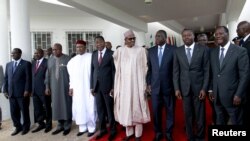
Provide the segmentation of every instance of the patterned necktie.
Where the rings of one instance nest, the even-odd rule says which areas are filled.
[[[13,68],[13,73],[14,73],[17,67],[17,62],[15,61]]]
[[[224,48],[222,46],[221,51],[221,53],[219,58],[220,66],[221,68],[224,58]]]
[[[99,55],[100,54],[98,61],[100,66],[102,62],[102,52],[100,51]]]
[[[189,47],[185,49],[187,50],[187,51],[186,55],[187,55],[188,62],[190,65],[191,61],[191,57],[192,59],[191,54],[191,48]]]
[[[162,56],[162,47],[160,47],[159,50],[158,58],[159,62],[159,66],[161,66]]]
[[[35,72],[37,72],[39,65],[39,60],[36,61]]]

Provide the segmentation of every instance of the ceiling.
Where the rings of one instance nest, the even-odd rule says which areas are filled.
[[[146,4],[144,0],[99,0],[128,14],[146,23],[155,22],[159,22],[169,27],[170,23],[173,27],[177,25],[181,28],[190,28],[197,32],[211,31],[218,25],[220,24],[221,19],[221,15],[227,11],[228,3],[234,0],[152,0],[152,4]],[[31,3],[31,15],[46,15],[51,14],[64,15],[68,15],[91,16],[87,10],[80,10],[76,8],[71,8],[45,3],[38,0],[29,0]],[[83,3],[89,0],[83,0],[82,3]],[[58,1],[64,1],[60,0]],[[76,1],[72,0],[70,1]],[[244,1],[240,0],[238,1]]]
[[[185,28],[190,28],[198,32],[201,30],[209,30],[214,29],[215,26],[219,24],[220,15],[226,11],[227,0],[152,0],[152,4],[146,4],[144,0],[102,0],[130,14],[146,22],[160,22],[164,23],[167,21],[173,20],[178,23]]]

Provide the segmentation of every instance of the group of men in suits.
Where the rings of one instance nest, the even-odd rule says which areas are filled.
[[[159,141],[165,136],[168,141],[172,141],[173,137],[175,98],[182,100],[183,104],[186,133],[188,140],[205,140],[205,99],[207,94],[212,102],[216,115],[215,124],[220,125],[226,125],[229,117],[231,124],[236,125],[241,125],[245,122],[249,124],[246,119],[249,117],[249,107],[245,105],[249,102],[249,89],[248,91],[249,79],[250,25],[247,21],[239,22],[237,29],[238,36],[243,37],[242,48],[229,42],[229,32],[226,26],[218,26],[215,30],[215,43],[217,47],[211,48],[194,42],[194,32],[190,29],[185,29],[181,32],[184,45],[177,47],[166,44],[167,33],[163,30],[156,31],[155,40],[155,47],[148,49],[147,60],[147,65],[148,69],[146,77],[147,86],[146,91],[151,94],[153,110],[153,119],[155,135],[154,141]],[[12,52],[13,60],[6,65],[5,80],[3,87],[3,91],[10,102],[10,109],[13,122],[16,129],[11,135],[17,135],[21,130],[23,135],[29,131],[30,126],[29,109],[29,97],[31,92],[33,96],[35,120],[39,125],[33,132],[37,132],[45,128],[45,132],[51,131],[52,125],[51,98],[49,94],[45,95],[45,86],[44,82],[47,69],[47,59],[43,58],[43,50],[37,49],[34,56],[37,61],[32,63],[21,59],[22,52],[19,48],[15,48]],[[90,91],[96,100],[97,112],[99,120],[99,127],[100,131],[96,138],[99,139],[109,132],[106,127],[106,117],[109,122],[111,130],[109,140],[113,140],[116,134],[116,125],[114,111],[114,98],[115,68],[112,50],[105,48],[105,39],[101,36],[94,38],[97,50],[92,53],[90,64],[90,74],[89,81]],[[166,131],[162,131],[162,109],[164,105],[167,114],[166,121]],[[73,97],[75,91],[69,87],[69,93]],[[85,133],[88,128],[87,125],[84,131],[79,131],[79,136]],[[23,124],[20,123],[21,111],[23,115]],[[65,128],[61,124],[62,128],[57,128],[58,133]],[[55,67],[55,79],[57,76],[57,70]],[[65,135],[69,133],[70,127],[64,132],[68,131]],[[133,37],[132,41],[135,41],[136,37]],[[62,69],[61,65],[58,70]],[[46,123],[43,122],[46,118]]]
[[[147,77],[148,91],[151,93],[153,109],[154,126],[155,136],[154,141],[162,140],[161,113],[162,104],[165,106],[167,114],[166,123],[167,125],[165,133],[167,140],[173,140],[172,135],[174,119],[174,95],[183,102],[184,115],[187,138],[189,141],[200,140],[205,140],[205,99],[207,94],[214,110],[214,124],[219,125],[227,125],[229,118],[232,125],[242,125],[250,122],[246,120],[249,115],[249,108],[245,102],[250,100],[246,91],[249,84],[249,46],[250,30],[249,22],[244,21],[239,24],[237,29],[239,36],[243,36],[245,40],[242,48],[229,42],[229,32],[226,26],[218,26],[215,30],[215,44],[218,45],[214,48],[209,48],[200,41],[200,43],[195,43],[194,32],[190,29],[184,29],[182,32],[182,38],[185,45],[178,47],[172,47],[166,44],[164,40],[166,35],[161,29],[156,33],[155,40],[156,45],[148,50],[148,65],[149,69]]]
[[[14,126],[16,127],[15,131],[11,135],[13,136],[17,134],[22,131],[22,135],[28,133],[30,129],[30,117],[29,112],[30,96],[33,95],[35,123],[36,121],[40,126],[31,132],[36,132],[41,130],[45,128],[45,132],[49,132],[52,127],[51,110],[51,100],[49,96],[45,96],[44,93],[45,87],[44,83],[45,75],[47,68],[47,60],[43,56],[43,50],[39,49],[36,50],[34,55],[36,60],[40,60],[40,63],[32,62],[32,64],[28,61],[21,59],[22,50],[18,48],[13,48],[12,55],[13,61],[7,63],[5,73],[5,77],[3,87],[3,93],[5,93],[5,97],[9,99],[10,105],[11,118],[12,118]],[[23,123],[21,123],[21,112],[23,119]],[[46,124],[43,122],[46,118]]]

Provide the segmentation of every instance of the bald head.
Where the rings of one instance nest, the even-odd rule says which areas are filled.
[[[56,57],[60,57],[62,54],[62,45],[59,43],[55,43],[53,47],[53,53]]]

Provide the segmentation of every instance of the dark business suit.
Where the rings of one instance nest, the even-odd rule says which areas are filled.
[[[213,91],[215,98],[214,104],[217,116],[216,123],[220,125],[224,125],[227,124],[227,120],[225,119],[224,110],[228,114],[233,125],[238,125],[242,124],[242,105],[238,106],[233,106],[233,100],[234,96],[239,96],[244,103],[246,92],[246,88],[248,83],[249,71],[249,59],[247,54],[247,50],[241,47],[231,44],[230,45],[224,59],[221,68],[219,61],[220,47],[214,48],[210,50],[210,56],[212,75],[212,81],[211,88]]]
[[[193,119],[195,119],[197,126],[197,138],[204,139],[205,133],[205,100],[200,100],[199,97],[200,91],[203,90],[207,92],[209,81],[209,61],[208,48],[205,47],[198,44],[194,44],[193,52],[190,65],[188,62],[185,46],[178,47],[175,52],[174,57],[174,70],[173,74],[174,84],[175,90],[180,90],[182,95],[183,103],[184,114],[186,125],[186,131],[188,140],[194,140],[193,125]]]
[[[35,122],[37,122],[39,123],[39,125],[45,126],[44,119],[46,119],[46,126],[47,128],[51,128],[52,126],[52,117],[51,100],[51,96],[49,95],[50,96],[45,95],[45,82],[44,84],[47,67],[47,60],[45,57],[42,62],[40,64],[37,70],[36,69],[36,61],[33,61],[32,66],[32,88],[33,98],[34,110]]]
[[[250,105],[249,107],[250,101],[250,82],[248,81],[247,89],[246,94],[246,100],[244,104],[244,108],[243,119],[243,124],[247,126],[248,127],[250,127]],[[250,58],[250,36],[246,39],[247,40],[243,42],[241,46],[247,49],[249,60]],[[250,74],[249,76],[249,81],[250,79]],[[249,62],[250,64],[250,61]]]
[[[147,85],[151,85],[151,95],[153,111],[154,126],[154,130],[156,134],[156,136],[161,136],[162,134],[162,111],[163,105],[165,106],[167,115],[166,122],[166,134],[167,136],[171,136],[173,130],[174,120],[174,102],[173,83],[173,79],[172,75],[173,69],[173,54],[175,47],[166,44],[165,47],[162,58],[161,64],[159,67],[158,50],[159,46],[155,46],[149,49],[148,50],[148,66],[147,81]]]
[[[11,117],[13,121],[15,127],[20,130],[29,130],[30,126],[29,105],[29,96],[25,97],[24,96],[24,92],[26,91],[31,92],[31,63],[27,61],[21,59],[14,73],[13,71],[14,61],[7,63],[6,67],[5,76],[5,80],[3,88],[4,93],[8,93],[9,96],[10,106]],[[20,120],[21,118],[21,113],[22,111],[23,120],[23,124],[22,126]]]
[[[91,89],[93,89],[96,94],[95,95],[97,106],[98,117],[100,122],[100,131],[102,132],[106,130],[105,113],[107,113],[107,114],[111,129],[111,132],[116,132],[114,115],[113,110],[113,98],[109,95],[111,90],[112,88],[113,90],[114,81],[114,77],[115,69],[112,54],[113,56],[113,51],[106,49],[106,51],[103,57],[101,64],[99,65],[98,59],[99,57],[98,51],[94,51],[92,55],[91,70]]]

